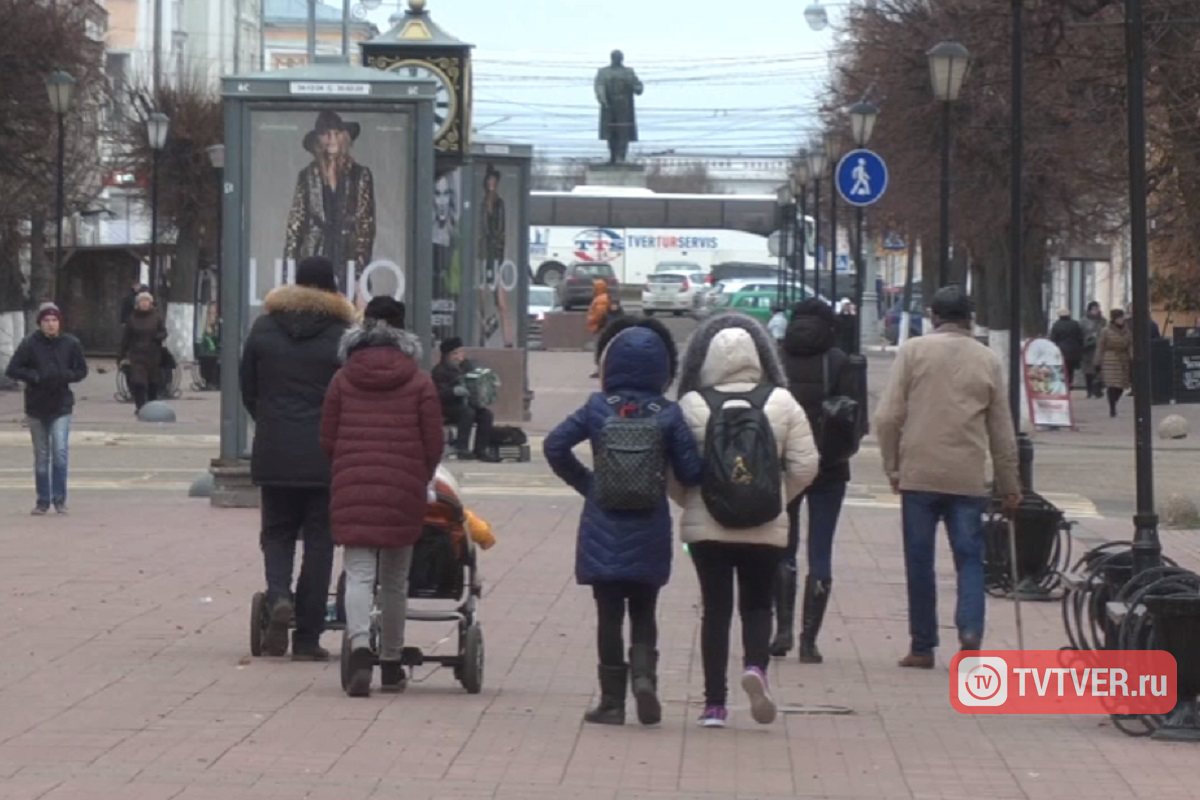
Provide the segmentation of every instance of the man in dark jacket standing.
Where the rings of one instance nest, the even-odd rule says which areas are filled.
[[[74,398],[70,385],[86,379],[88,370],[79,341],[73,336],[63,333],[61,312],[55,304],[47,302],[42,304],[37,315],[38,330],[27,337],[19,346],[10,361],[6,370],[7,377],[25,384],[24,398],[35,458],[36,505],[32,513],[37,516],[45,515],[52,504],[59,515],[67,512],[68,441]]]
[[[1050,329],[1050,340],[1059,347],[1066,370],[1065,376],[1068,393],[1072,386],[1074,376],[1081,366],[1085,343],[1085,335],[1082,325],[1071,317],[1070,310],[1065,308],[1059,311],[1059,317]]]
[[[832,552],[833,540],[850,477],[849,460],[834,460],[822,452],[818,476],[807,490],[788,505],[788,548],[777,581],[776,608],[777,632],[771,647],[772,655],[785,656],[792,647],[797,581],[797,562],[801,503],[808,500],[809,531],[799,656],[801,663],[821,663],[822,657],[815,643],[827,608],[832,582]],[[846,353],[836,346],[841,332],[839,317],[827,303],[818,298],[797,303],[783,341],[783,362],[791,393],[803,408],[815,435],[820,432],[823,402],[830,397],[843,396],[862,403],[862,387]],[[856,441],[844,451],[852,453],[858,448]]]
[[[240,369],[240,383],[243,402],[255,424],[251,469],[254,483],[261,487],[262,511],[261,545],[264,556],[270,622],[262,648],[269,655],[282,656],[288,651],[287,630],[294,611],[296,626],[292,643],[292,660],[323,661],[330,655],[319,643],[324,623],[334,550],[330,526],[330,466],[318,439],[325,393],[339,366],[338,345],[355,318],[353,307],[338,291],[332,262],[320,256],[303,259],[296,268],[296,284],[277,287],[268,294],[264,303],[266,313],[256,319],[244,345]],[[303,537],[303,560],[293,602],[292,576],[296,542]]]
[[[440,342],[441,361],[432,369],[432,377],[437,389],[446,424],[457,425],[456,453],[459,460],[477,459],[486,462],[498,462],[499,458],[493,453],[490,446],[494,421],[494,415],[490,409],[471,402],[470,393],[464,381],[464,375],[473,367],[466,361],[463,340],[453,337]],[[471,429],[475,427],[475,444],[473,453],[470,447]]]

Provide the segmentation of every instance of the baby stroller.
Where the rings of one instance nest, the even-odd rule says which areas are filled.
[[[415,647],[404,647],[400,663],[409,668],[431,663],[452,668],[456,679],[468,693],[477,694],[482,690],[484,659],[483,637],[477,614],[478,601],[482,588],[478,575],[476,546],[466,533],[464,508],[457,483],[449,471],[439,465],[434,482],[435,498],[428,504],[422,534],[414,548],[408,590],[409,605],[406,615],[408,622],[457,622],[457,646],[454,654],[430,655]],[[340,664],[343,690],[349,682],[350,644],[345,631],[345,576],[343,572],[338,578],[336,592],[330,599],[326,630],[343,630]],[[251,612],[251,652],[255,657],[262,655],[262,642],[270,618],[264,592],[258,592],[253,596]],[[371,614],[370,647],[378,652],[380,612],[376,607]],[[415,601],[440,601],[441,608],[415,609],[411,604]]]

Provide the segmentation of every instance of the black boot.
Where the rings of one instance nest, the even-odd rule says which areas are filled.
[[[661,722],[662,713],[661,704],[657,695],[657,669],[658,653],[652,646],[643,644],[633,644],[630,649],[629,656],[632,692],[635,698],[639,722],[644,725],[655,725]]]
[[[584,718],[586,722],[597,724],[616,725],[623,725],[625,721],[625,704],[628,669],[626,665],[616,666],[599,665],[598,672],[601,694],[598,706],[586,712]]]
[[[816,645],[816,641],[828,604],[832,581],[818,579],[811,575],[806,575],[802,613],[802,628],[799,647],[799,659],[801,663],[822,663],[823,659]]]
[[[796,570],[793,564],[781,563],[777,572],[774,603],[776,618],[776,635],[770,646],[770,655],[783,658],[790,652],[794,643],[794,620],[797,586]]]

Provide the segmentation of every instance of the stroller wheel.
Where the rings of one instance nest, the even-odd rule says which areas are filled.
[[[482,630],[478,623],[474,623],[467,628],[463,640],[461,673],[459,678],[462,686],[470,694],[477,694],[481,692],[483,683],[484,657],[484,647]]]
[[[258,657],[262,656],[262,643],[267,614],[266,597],[263,592],[258,592],[253,595],[251,606],[250,635],[250,648],[252,656]]]

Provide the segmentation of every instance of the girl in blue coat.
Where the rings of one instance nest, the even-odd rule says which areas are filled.
[[[594,475],[571,451],[577,444],[589,440],[595,455],[605,421],[625,405],[657,408],[654,418],[660,426],[667,463],[679,482],[693,487],[701,481],[702,459],[677,405],[663,396],[675,377],[677,354],[671,334],[656,320],[619,320],[606,328],[597,345],[602,392],[592,393],[586,404],[565,420],[544,440],[544,454],[553,472],[585,498],[579,529],[576,558],[576,582],[592,586],[597,609],[600,702],[583,717],[590,723],[624,725],[627,680],[631,674],[639,721],[647,726],[660,722],[662,709],[657,696],[656,604],[659,591],[669,580],[673,547],[671,515],[665,491],[653,510],[645,512],[608,511],[595,500]],[[625,660],[622,631],[627,608],[630,621],[629,664]]]

